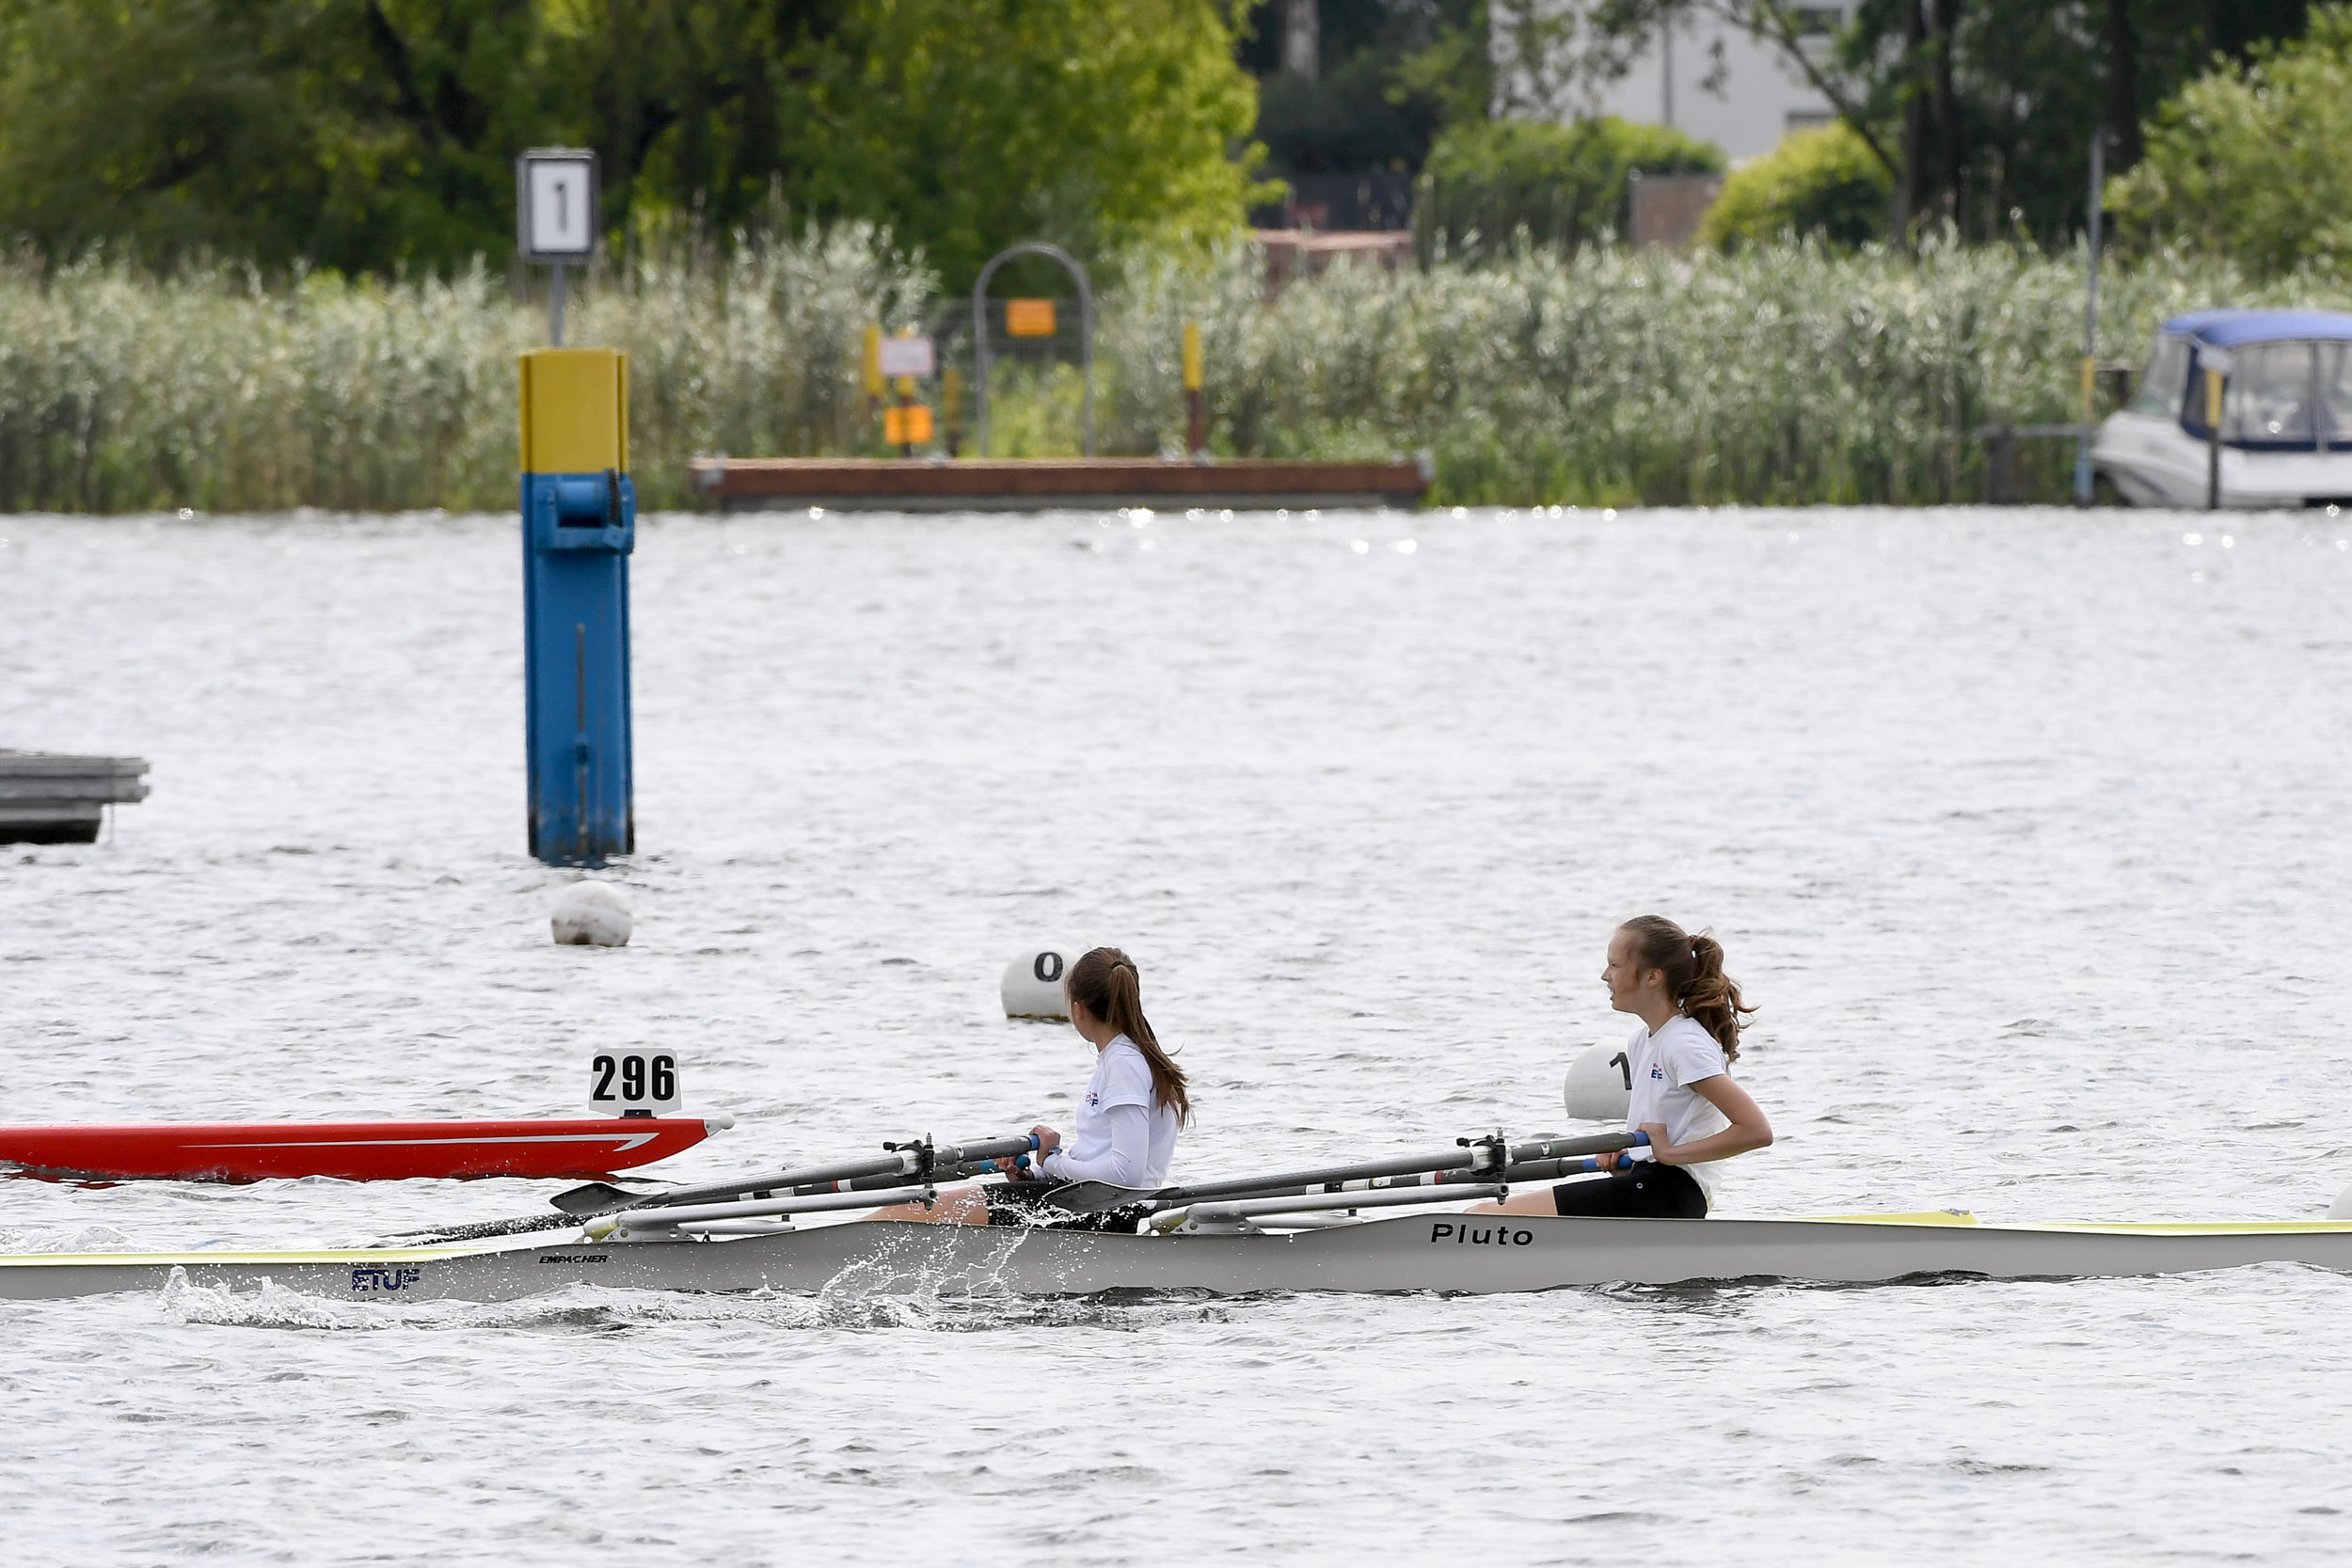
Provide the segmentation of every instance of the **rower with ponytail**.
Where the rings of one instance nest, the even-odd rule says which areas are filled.
[[[1602,977],[1614,1010],[1635,1014],[1643,1022],[1628,1044],[1624,1059],[1631,1090],[1627,1130],[1648,1134],[1648,1158],[1597,1180],[1581,1180],[1512,1197],[1498,1207],[1504,1212],[1573,1216],[1703,1218],[1718,1186],[1710,1164],[1774,1141],[1766,1115],[1730,1074],[1752,1007],[1724,970],[1724,947],[1709,934],[1692,935],[1662,916],[1644,915],[1626,922],[1613,935]]]
[[[1058,1203],[1057,1196],[1082,1182],[1143,1193],[1165,1185],[1178,1135],[1192,1114],[1186,1074],[1161,1045],[1142,1007],[1138,972],[1133,960],[1120,949],[1099,946],[1070,964],[1064,985],[1073,1027],[1096,1052],[1096,1062],[1067,1142],[1052,1126],[1032,1128],[1041,1154],[1033,1173],[1002,1161],[1011,1180],[946,1195],[930,1206],[909,1204],[878,1211],[866,1218],[998,1225],[1048,1225],[1059,1228],[1132,1229],[1142,1210],[1130,1208],[1120,1195],[1089,1194],[1087,1202]]]

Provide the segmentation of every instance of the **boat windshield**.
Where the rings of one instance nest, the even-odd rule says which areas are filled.
[[[2235,350],[2224,391],[2221,436],[2228,444],[2256,448],[2312,448],[2314,437],[2314,344],[2308,342],[2272,342],[2246,346]]]
[[[2129,412],[2176,420],[2181,416],[2188,372],[2190,347],[2188,340],[2180,337],[2159,336],[2145,372],[2129,404]]]
[[[2315,409],[2319,439],[2330,450],[2352,450],[2352,343],[2329,341],[2315,344],[2317,394]]]

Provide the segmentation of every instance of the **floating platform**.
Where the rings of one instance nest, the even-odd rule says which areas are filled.
[[[1027,511],[1128,507],[1252,510],[1330,508],[1419,507],[1435,474],[1427,461],[1335,462],[1251,459],[1209,462],[1153,458],[1022,459],[741,459],[719,457],[692,460],[693,486],[729,511],[801,509],[908,511]]]
[[[94,843],[99,836],[106,805],[137,802],[150,793],[143,777],[149,766],[145,759],[58,754],[0,749],[0,843]]]

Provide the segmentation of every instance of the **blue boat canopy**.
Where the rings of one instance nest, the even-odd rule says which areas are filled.
[[[2165,336],[2189,337],[2219,348],[2234,348],[2242,345],[2288,341],[2352,341],[2352,315],[2333,312],[2270,309],[2222,309],[2187,313],[2167,321],[2160,329]]]

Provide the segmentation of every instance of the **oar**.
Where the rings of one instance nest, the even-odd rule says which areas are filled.
[[[1025,1154],[1040,1147],[1034,1133],[960,1146],[936,1147],[928,1140],[884,1145],[885,1155],[645,1194],[631,1194],[605,1183],[591,1183],[557,1195],[550,1203],[570,1215],[586,1216],[634,1209],[710,1202],[755,1193],[848,1190],[843,1184],[876,1177],[890,1178],[888,1184],[902,1184],[910,1178],[935,1179],[944,1167],[981,1166],[993,1161]]]
[[[1548,1138],[1506,1147],[1499,1133],[1476,1140],[1461,1139],[1453,1150],[1140,1192],[1098,1182],[1080,1182],[1055,1192],[1054,1205],[1074,1213],[1093,1212],[1141,1203],[1162,1209],[1200,1199],[1264,1196],[1292,1196],[1318,1190],[1343,1190],[1348,1183],[1373,1183],[1384,1178],[1434,1177],[1440,1181],[1540,1180],[1560,1173],[1533,1169],[1521,1177],[1515,1171],[1566,1157],[1611,1153],[1649,1144],[1645,1132],[1615,1132],[1570,1138]],[[1392,1180],[1383,1184],[1405,1186],[1413,1182]]]
[[[1500,1173],[1452,1171],[1402,1176],[1343,1184],[1339,1191],[1396,1189],[1500,1180],[1507,1185],[1550,1180],[1580,1174],[1630,1170],[1638,1163],[1629,1155],[1619,1151],[1613,1158],[1570,1157],[1517,1163],[1503,1168]],[[1646,1146],[1646,1134],[1634,1134],[1635,1143],[1627,1147]]]
[[[887,1190],[904,1185],[912,1179],[922,1184],[968,1179],[993,1170],[997,1160],[1010,1158],[1024,1164],[1039,1141],[1032,1133],[942,1148],[924,1141],[883,1145],[886,1155],[690,1187],[636,1194],[600,1181],[567,1190],[550,1200],[562,1212],[477,1223],[395,1236],[395,1243],[471,1241],[565,1228],[598,1215],[779,1192],[797,1197],[825,1193]]]

